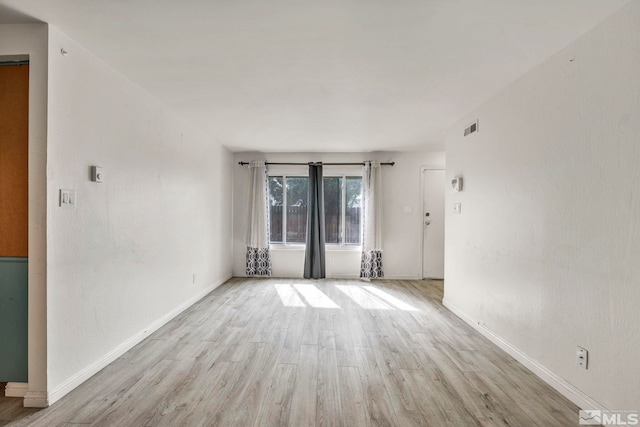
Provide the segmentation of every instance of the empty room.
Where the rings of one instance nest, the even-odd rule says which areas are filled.
[[[640,424],[640,73],[640,0],[481,1],[447,0],[297,2],[137,0],[0,0],[0,426],[559,426]]]

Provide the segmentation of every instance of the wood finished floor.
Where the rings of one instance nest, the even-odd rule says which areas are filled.
[[[59,426],[368,426],[577,426],[578,408],[443,307],[441,281],[388,281],[260,279],[231,279],[51,407],[43,410],[21,408],[21,399],[0,398],[0,425]]]

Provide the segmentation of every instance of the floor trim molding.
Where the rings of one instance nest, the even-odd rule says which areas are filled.
[[[175,317],[204,297],[216,288],[233,277],[229,275],[204,289],[175,308],[142,330],[132,336],[103,356],[65,381],[49,393],[48,404],[51,405],[63,397],[126,352],[132,348]],[[25,397],[25,406],[27,406],[27,397]]]
[[[49,406],[49,401],[47,392],[37,391],[28,391],[24,397],[23,403],[24,407],[37,408],[45,408]]]
[[[593,399],[577,388],[545,367],[497,334],[485,326],[470,318],[461,310],[445,298],[443,298],[443,305],[453,313],[511,356],[565,397],[582,409],[599,409],[605,411],[609,411],[605,406]]]
[[[327,275],[327,279],[350,279],[352,280],[359,279],[359,275],[357,274],[333,274],[331,275]]]
[[[15,397],[24,398],[28,391],[28,383],[18,382],[7,382],[5,389],[5,397]]]

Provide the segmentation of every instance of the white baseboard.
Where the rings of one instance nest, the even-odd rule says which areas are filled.
[[[134,335],[91,364],[74,375],[65,381],[50,392],[48,398],[48,404],[51,405],[60,399],[115,360],[178,315],[204,297],[216,288],[230,279],[230,275],[204,289],[174,309],[155,321],[150,325]],[[27,400],[29,392],[25,398],[25,406],[27,406]]]
[[[381,278],[367,279],[368,280],[419,280],[417,276],[412,276],[409,275],[405,276],[385,276]],[[330,278],[341,279],[366,279],[360,277],[358,272],[358,274],[337,274],[327,275],[327,278],[332,279]]]
[[[28,383],[14,382],[8,382],[5,388],[5,397],[17,397],[24,398],[28,391]]]
[[[46,392],[36,391],[28,391],[24,397],[23,403],[24,407],[39,408],[45,408],[49,406],[49,401],[48,396]]]
[[[457,316],[514,358],[553,388],[565,397],[582,409],[599,409],[607,412],[605,406],[593,399],[577,388],[551,371],[485,326],[470,318],[453,304],[445,298],[443,301],[443,305]]]
[[[359,279],[359,274],[330,274],[332,275],[327,275],[327,278],[330,279]]]
[[[250,278],[278,279],[303,279],[302,275],[298,276],[277,275],[271,276],[255,276],[237,275],[233,275],[234,278]],[[355,274],[327,274],[327,279],[360,279],[359,273]],[[372,279],[375,280],[421,280],[418,276],[408,275],[406,276],[386,276],[380,279]]]

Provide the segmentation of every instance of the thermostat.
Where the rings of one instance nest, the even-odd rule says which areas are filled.
[[[456,177],[451,181],[452,188],[454,192],[458,192],[462,191],[463,185],[463,178],[460,176]]]
[[[104,171],[102,167],[96,166],[92,166],[91,169],[91,177],[93,182],[103,183],[104,179]]]

